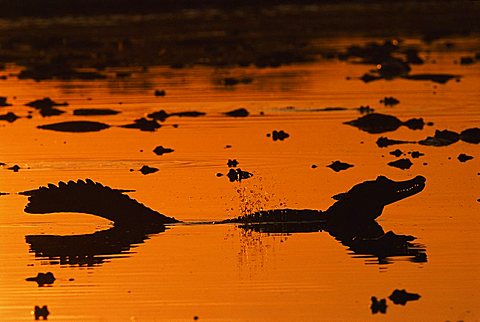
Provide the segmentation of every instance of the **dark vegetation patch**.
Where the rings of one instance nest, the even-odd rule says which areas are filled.
[[[17,1],[0,0],[0,16],[8,18],[27,17],[43,17],[47,20],[30,19],[31,23],[26,27],[22,24],[11,24],[0,36],[0,66],[11,62],[26,68],[19,77],[41,80],[52,78],[71,79],[75,78],[92,79],[106,77],[100,72],[109,67],[150,66],[162,65],[177,68],[194,65],[275,67],[288,64],[310,62],[321,54],[327,57],[338,57],[337,53],[329,53],[327,48],[319,48],[314,41],[326,35],[348,34],[353,36],[368,34],[381,37],[412,35],[423,35],[425,40],[430,42],[441,37],[463,33],[467,25],[469,31],[474,33],[480,30],[478,19],[479,9],[474,2],[428,2],[424,4],[407,6],[400,2],[362,2],[363,10],[358,10],[357,4],[350,5],[345,2],[325,2],[309,0],[266,0],[261,2],[250,0],[221,1],[217,0],[167,0],[163,1],[147,0],[89,0],[49,1],[47,6],[43,1],[27,0]],[[422,54],[414,47],[407,47],[391,42],[386,44],[369,45],[366,49],[353,47],[343,54],[345,59],[360,59],[384,66],[393,57],[408,65],[423,63]],[[103,15],[101,27],[92,26],[91,21],[100,19],[74,19],[79,17]],[[118,20],[108,17],[115,14],[122,14]],[[438,17],[443,17],[439,33]],[[314,4],[314,10],[306,4]]]
[[[333,162],[329,165],[327,167],[331,168],[333,171],[338,172],[342,171],[354,166],[354,165],[342,162],[337,160]]]
[[[34,62],[25,63],[26,68],[18,74],[18,79],[32,79],[36,81],[49,80],[53,79],[68,80],[76,79],[85,80],[90,80],[105,79],[107,76],[95,71],[83,71],[73,67],[69,66],[68,60],[57,59],[44,63],[35,64]]]
[[[87,121],[70,121],[66,122],[63,122],[45,125],[38,126],[39,129],[43,129],[64,132],[95,132],[103,130],[109,128],[110,126],[104,123],[99,122]]]

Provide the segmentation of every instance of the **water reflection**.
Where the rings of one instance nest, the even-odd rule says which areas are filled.
[[[393,258],[406,258],[412,262],[422,263],[427,261],[426,251],[425,246],[411,242],[417,238],[407,235],[398,235],[391,231],[385,233],[381,225],[374,220],[354,225],[332,225],[325,222],[264,223],[252,224],[242,224],[239,227],[247,231],[272,234],[284,234],[307,233],[320,232],[324,231],[328,233],[351,251],[350,255],[355,258],[367,258],[367,263],[388,264],[393,263]],[[376,259],[371,263],[370,259]]]
[[[49,259],[51,264],[70,265],[91,266],[100,265],[112,258],[117,258],[121,255],[130,253],[130,249],[134,247],[134,245],[143,243],[152,234],[157,234],[165,231],[165,227],[145,228],[136,227],[131,229],[127,229],[115,226],[111,228],[90,234],[72,235],[68,236],[56,235],[26,235],[26,241],[30,246],[30,252],[34,253],[39,259]]]

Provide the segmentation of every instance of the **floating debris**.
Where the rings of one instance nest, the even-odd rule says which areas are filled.
[[[395,155],[393,156],[398,157],[402,155],[404,153],[401,150],[397,149],[388,153],[391,155]]]
[[[230,160],[230,158],[227,162],[227,166],[230,167],[237,167],[239,163],[236,159]]]
[[[356,108],[360,113],[361,114],[370,114],[374,112],[374,109],[367,105],[368,106],[361,106],[357,108]]]
[[[387,309],[386,299],[383,299],[379,300],[374,296],[372,296],[371,299],[371,304],[370,308],[373,315],[374,314],[380,313],[385,314]]]
[[[394,97],[385,97],[379,101],[381,103],[385,105],[386,106],[394,106],[400,103],[400,101]]]
[[[154,112],[147,115],[147,117],[163,122],[164,121],[169,117],[175,116],[182,117],[197,117],[206,115],[206,113],[197,111],[186,111],[182,112],[168,113],[164,110],[159,110],[161,111]]]
[[[336,172],[342,171],[354,166],[355,165],[353,165],[339,161],[338,160],[331,163],[331,164],[327,166]]]
[[[7,102],[7,97],[0,96],[0,107],[5,107],[13,105],[8,103]]]
[[[421,296],[418,294],[412,293],[408,293],[405,289],[401,290],[395,289],[389,297],[390,300],[395,304],[405,305],[408,301],[413,301],[418,300]]]
[[[167,153],[171,153],[175,151],[174,150],[170,148],[165,148],[162,146],[157,146],[153,151],[154,153],[158,155],[162,155]]]
[[[126,128],[130,128],[139,129],[142,131],[150,131],[152,132],[156,130],[162,126],[156,121],[154,120],[148,120],[145,118],[139,118],[141,119],[137,119],[131,124],[123,125],[120,127]]]
[[[386,137],[380,137],[376,142],[377,146],[381,148],[386,147],[392,145],[404,144],[413,143],[417,143],[412,141],[407,141],[390,139]]]
[[[358,128],[363,131],[373,134],[378,133],[382,133],[397,130],[400,126],[404,125],[413,130],[419,129],[423,129],[425,124],[422,118],[418,118],[410,119],[404,122],[400,121],[399,119],[394,116],[382,114],[375,113],[371,113],[352,121],[344,122],[344,123]]]
[[[110,126],[104,123],[89,121],[69,121],[67,122],[63,122],[45,125],[36,126],[38,127],[36,128],[56,131],[65,132],[74,132],[78,133],[89,132],[95,132],[103,130],[109,128]]]
[[[444,84],[453,79],[459,79],[462,77],[458,75],[446,74],[413,74],[415,75],[410,75],[403,77],[410,80],[418,80],[422,81],[426,80],[441,84]]]
[[[35,306],[34,310],[34,314],[35,320],[39,320],[41,317],[43,320],[47,320],[48,316],[50,313],[46,305],[45,305],[41,307],[37,306]]]
[[[77,79],[88,80],[105,79],[106,76],[97,72],[85,71],[78,71],[64,63],[50,62],[51,63],[36,64],[25,69],[21,71],[18,75],[18,79],[32,79],[36,81],[39,81],[51,79],[60,79],[64,80]]]
[[[463,65],[470,65],[475,63],[475,61],[474,57],[466,56],[460,58],[460,64]]]
[[[24,105],[38,109],[49,108],[56,106],[66,106],[70,105],[66,102],[62,103],[59,103],[54,101],[50,98],[48,97],[46,97],[42,99],[35,100]]]
[[[233,78],[235,77],[227,77],[223,79],[222,78],[221,82],[223,85],[228,86],[234,86],[240,84],[248,84],[252,83],[253,79],[249,77]]]
[[[460,133],[460,139],[465,142],[470,143],[476,144],[480,143],[480,128],[470,128],[465,130]]]
[[[271,134],[269,133],[265,136],[270,137],[272,137],[273,141],[278,141],[276,140],[282,141],[289,137],[290,135],[282,130],[278,131],[274,130]]]
[[[10,123],[14,122],[15,121],[19,118],[17,115],[12,112],[9,112],[5,114],[0,114],[0,120],[2,121],[6,121]]]
[[[157,89],[154,91],[154,95],[158,97],[161,97],[166,96],[166,92],[165,90],[161,90]]]
[[[419,158],[420,156],[424,156],[424,154],[418,151],[413,151],[408,153],[410,154],[412,158]]]
[[[247,179],[253,176],[253,174],[246,171],[244,171],[239,168],[235,169],[230,169],[227,175],[231,183],[236,181],[241,182],[242,180]]]
[[[81,116],[96,116],[111,115],[115,115],[120,113],[120,112],[115,110],[109,109],[100,109],[88,108],[85,108],[81,109],[75,109],[73,112],[74,115]]]
[[[463,154],[459,154],[457,158],[461,163],[462,161],[462,163],[472,159],[475,157],[466,154],[462,153]]]
[[[158,168],[150,167],[146,165],[144,165],[139,171],[144,175],[150,174],[159,171],[159,169]]]
[[[224,113],[226,116],[235,117],[247,117],[249,114],[248,110],[247,110],[244,108],[241,108],[237,109]]]
[[[28,103],[24,105],[37,109],[38,110],[39,110],[41,115],[45,117],[50,116],[54,116],[59,115],[65,113],[65,111],[55,108],[55,106],[66,106],[70,105],[67,102],[61,103],[56,102],[52,100],[48,97],[44,97],[46,98],[36,100]]]
[[[38,273],[36,277],[32,277],[26,278],[26,281],[32,281],[37,282],[38,286],[41,287],[47,284],[49,285],[53,284],[56,279],[53,274],[54,273],[48,272],[46,273]]]
[[[400,159],[395,161],[389,162],[388,165],[394,167],[404,170],[408,169],[414,164],[407,158],[403,158],[405,159]]]
[[[419,144],[429,146],[447,146],[459,141],[460,137],[461,136],[457,133],[452,131],[446,130],[441,130],[443,131],[436,130],[434,136],[432,137],[428,137],[425,139],[418,142]]]
[[[14,172],[17,172],[21,169],[20,166],[16,165],[13,166],[6,169],[11,170]]]

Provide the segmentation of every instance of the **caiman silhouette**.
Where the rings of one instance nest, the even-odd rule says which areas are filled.
[[[339,194],[333,197],[337,201],[325,211],[305,209],[280,209],[261,211],[231,219],[217,222],[203,222],[195,224],[237,224],[243,229],[269,233],[292,233],[326,231],[355,253],[378,257],[379,262],[386,262],[387,258],[393,256],[408,256],[413,261],[425,261],[426,257],[423,248],[411,243],[416,237],[385,232],[375,219],[381,215],[385,206],[392,203],[416,194],[424,189],[426,179],[420,175],[410,180],[397,182],[380,175],[376,180],[368,181],[355,185],[348,192]],[[88,179],[65,183],[61,182],[56,186],[52,184],[22,193],[29,196],[25,212],[35,214],[41,214],[59,212],[70,212],[92,214],[113,221],[113,228],[87,235],[61,236],[46,235],[26,236],[26,240],[35,254],[40,257],[59,258],[61,263],[78,264],[98,264],[111,255],[124,253],[134,244],[142,243],[149,235],[165,231],[167,225],[183,223],[172,217],[168,217],[153,210],[126,195],[127,190],[113,189]],[[103,259],[96,256],[101,255]]]

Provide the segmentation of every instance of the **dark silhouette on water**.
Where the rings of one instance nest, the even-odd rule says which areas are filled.
[[[429,136],[423,140],[417,141],[410,141],[398,140],[390,139],[386,137],[380,137],[376,142],[379,147],[386,147],[391,145],[400,144],[406,144],[410,143],[413,144],[417,143],[421,145],[440,147],[447,146],[455,143],[461,140],[461,141],[473,144],[477,144],[480,143],[480,128],[470,128],[466,129],[459,133],[449,130],[436,130],[433,136]]]
[[[66,106],[70,105],[67,102],[61,103],[56,102],[49,98],[50,97],[44,97],[46,98],[36,100],[28,103],[24,105],[37,109],[38,110],[39,110],[41,115],[45,117],[48,116],[54,116],[59,115],[65,113],[65,111],[56,108],[54,107],[61,106]]]
[[[99,122],[87,121],[69,121],[65,122],[43,125],[37,126],[37,128],[41,129],[57,131],[62,132],[74,132],[78,133],[89,132],[97,132],[111,127],[107,124]]]
[[[355,120],[349,121],[344,123],[358,128],[363,131],[370,133],[382,133],[397,130],[401,126],[405,126],[412,130],[422,130],[425,124],[423,118],[418,118],[410,119],[404,122],[400,121],[397,117],[394,116],[376,113],[372,113],[361,117]]]
[[[389,166],[395,167],[400,169],[403,170],[409,169],[413,164],[408,158],[404,158],[402,159],[401,159],[394,161],[388,163]]]
[[[48,316],[50,313],[46,305],[45,305],[41,307],[39,306],[35,306],[34,310],[34,314],[35,320],[39,320],[41,317],[43,320],[47,320]]]
[[[376,180],[368,181],[356,185],[347,192],[335,195],[336,202],[325,211],[314,210],[280,209],[257,212],[236,218],[209,224],[220,224],[237,223],[241,228],[263,232],[272,232],[285,233],[326,231],[356,254],[378,257],[379,263],[387,263],[387,256],[409,256],[412,261],[419,262],[426,261],[424,249],[411,243],[415,238],[411,236],[397,235],[392,232],[385,233],[380,225],[375,220],[382,213],[384,206],[413,195],[423,190],[426,178],[420,176],[398,183],[380,175]],[[60,258],[61,263],[93,265],[101,263],[104,258],[128,251],[132,244],[142,243],[148,235],[163,232],[166,224],[180,223],[174,218],[165,216],[128,197],[123,190],[116,190],[88,180],[66,183],[60,182],[58,186],[52,185],[21,193],[30,197],[24,212],[40,214],[58,212],[76,212],[96,215],[113,221],[114,226],[109,229],[91,234],[74,236],[50,236],[46,235],[26,236],[26,240],[33,252],[39,257]]]
[[[421,295],[414,293],[408,293],[405,289],[401,290],[395,289],[389,297],[390,300],[395,304],[405,305],[408,301],[414,301],[420,299]]]
[[[387,309],[386,299],[382,299],[378,300],[377,297],[373,296],[371,298],[371,302],[372,302],[370,307],[372,314],[375,314],[380,313],[385,314]]]
[[[83,116],[98,116],[111,115],[115,115],[120,113],[121,112],[116,110],[110,109],[90,108],[82,108],[80,109],[75,109],[73,112],[74,115]]]
[[[354,166],[354,165],[343,162],[337,160],[337,161],[332,162],[331,164],[327,166],[336,172],[342,171]]]
[[[48,284],[49,285],[53,284],[56,279],[53,274],[54,273],[48,272],[46,273],[38,273],[36,277],[32,277],[26,278],[26,281],[33,281],[37,283],[39,287],[41,287]]]
[[[2,121],[6,121],[10,123],[12,123],[18,119],[19,117],[15,114],[13,112],[9,112],[5,114],[0,114],[0,120]]]

